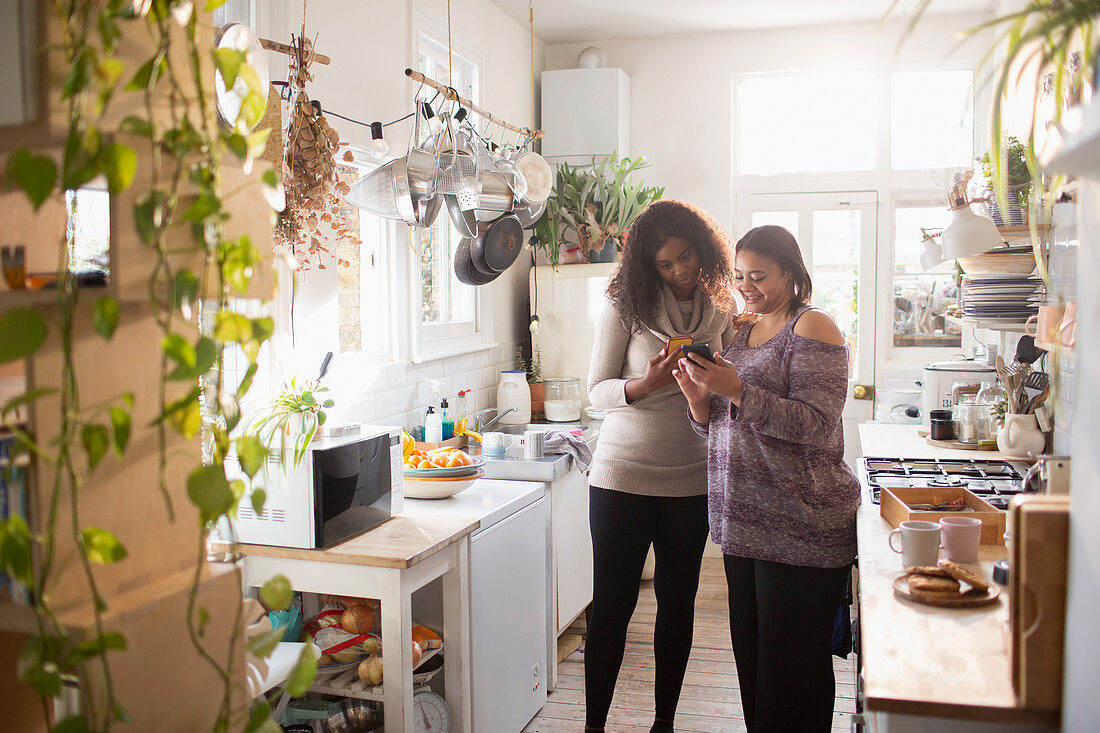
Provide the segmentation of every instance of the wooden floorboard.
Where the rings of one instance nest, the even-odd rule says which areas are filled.
[[[693,646],[677,712],[676,729],[679,733],[742,733],[745,729],[732,650],[729,638],[726,587],[721,558],[704,558],[696,609]],[[653,668],[652,645],[656,608],[652,582],[644,581],[627,636],[627,645],[607,725],[608,733],[648,733],[653,717]],[[584,645],[558,664],[558,685],[536,717],[524,729],[523,733],[582,733],[584,726]],[[851,731],[851,718],[855,711],[855,654],[846,659],[833,658],[837,692],[832,729],[838,731]],[[584,634],[583,616],[571,628],[570,633]]]

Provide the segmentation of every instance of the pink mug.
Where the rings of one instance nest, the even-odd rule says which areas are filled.
[[[981,536],[982,524],[981,520],[971,517],[943,517],[939,522],[941,529],[942,547],[945,551],[948,560],[958,563],[972,563],[977,562]]]
[[[1063,305],[1040,305],[1037,314],[1029,317],[1024,326],[1024,332],[1041,343],[1050,344],[1055,340],[1065,309]],[[1035,325],[1035,331],[1030,330],[1031,325]]]

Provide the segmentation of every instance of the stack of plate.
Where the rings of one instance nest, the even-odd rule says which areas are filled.
[[[993,325],[1003,325],[1022,324],[1030,316],[1036,313],[1044,295],[1041,278],[1022,275],[988,273],[980,275],[964,275],[960,296],[961,311],[965,318]]]

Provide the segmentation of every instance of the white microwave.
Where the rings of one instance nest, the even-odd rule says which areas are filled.
[[[239,540],[245,543],[312,549],[327,548],[384,522],[403,508],[401,427],[361,426],[359,432],[314,440],[296,466],[285,471],[275,456],[255,477],[239,504],[237,529]],[[266,493],[263,511],[257,515],[252,506],[251,493],[261,487]],[[239,465],[233,462],[230,472],[240,471]]]

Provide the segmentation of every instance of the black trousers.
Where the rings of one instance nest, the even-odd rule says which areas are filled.
[[[679,498],[641,496],[591,486],[590,491],[590,520],[594,560],[594,589],[584,656],[587,726],[598,728],[604,727],[624,653],[627,628],[637,602],[641,575],[651,542],[655,557],[654,587],[658,606],[654,636],[656,718],[673,721],[692,643],[695,599],[702,555],[708,533],[707,500],[705,495]]]
[[[749,733],[828,733],[831,727],[835,693],[831,643],[833,627],[849,575],[849,566],[822,569],[749,559],[726,555],[724,561],[729,594],[730,628],[745,719]]]

